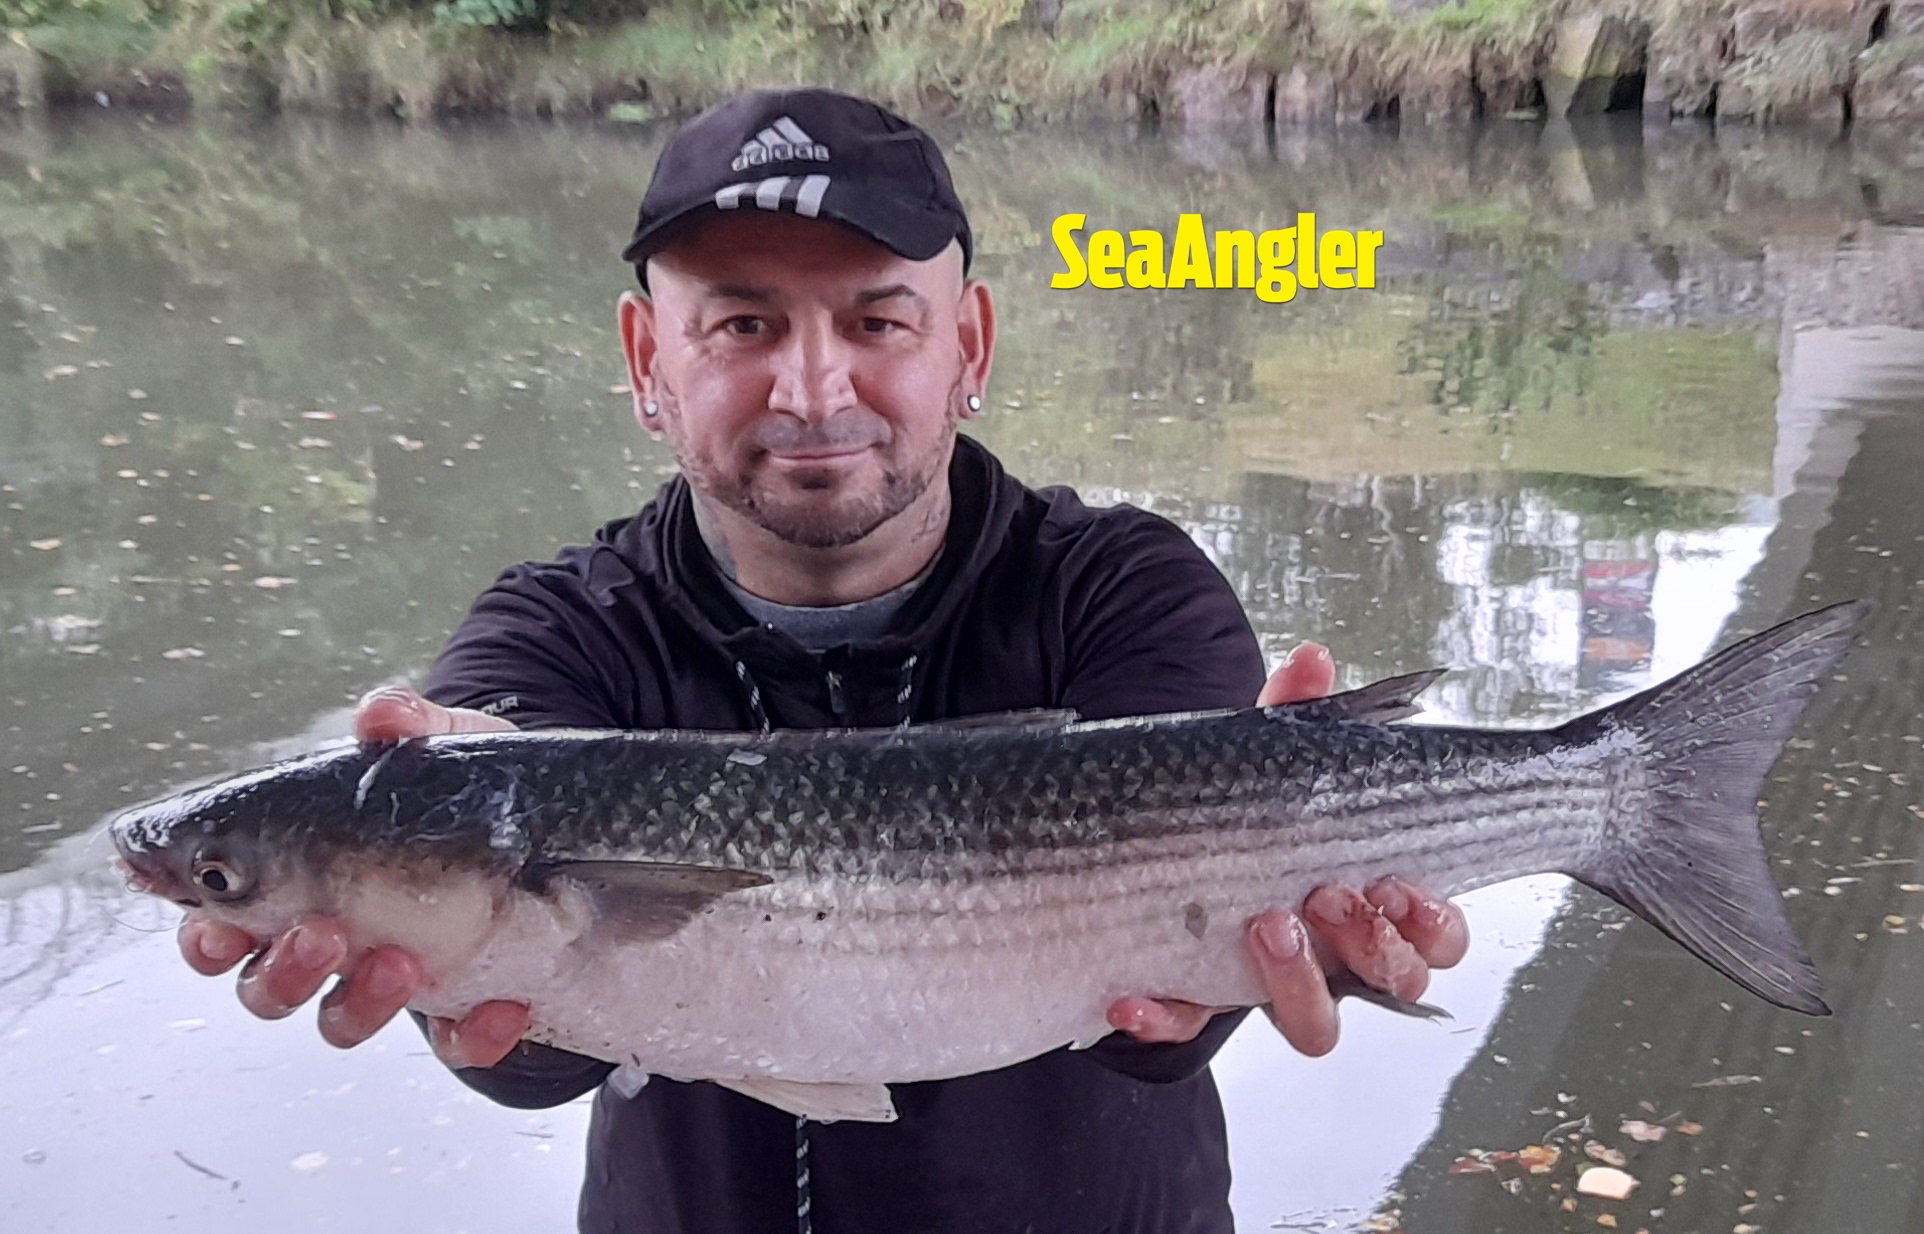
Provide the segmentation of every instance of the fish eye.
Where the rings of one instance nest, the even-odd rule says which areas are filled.
[[[191,872],[192,883],[212,896],[218,898],[234,898],[244,893],[245,881],[239,870],[229,863],[216,858],[203,858],[196,861]]]

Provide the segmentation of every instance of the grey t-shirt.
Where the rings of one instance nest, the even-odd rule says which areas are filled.
[[[930,573],[927,567],[921,574],[892,590],[866,600],[835,606],[792,606],[770,601],[746,591],[724,570],[721,575],[726,588],[751,616],[764,625],[780,630],[810,652],[818,653],[840,644],[868,642],[877,637]]]

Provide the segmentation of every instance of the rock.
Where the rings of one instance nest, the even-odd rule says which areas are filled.
[[[1855,120],[1870,123],[1882,123],[1904,120],[1913,122],[1924,121],[1924,50],[1906,57],[1877,56],[1874,48],[1853,90],[1852,99]]]
[[[1184,68],[1172,74],[1166,95],[1175,116],[1190,125],[1261,125],[1265,123],[1268,95],[1275,77],[1273,73],[1245,62],[1218,62]]]
[[[1519,53],[1506,52],[1486,43],[1474,48],[1470,70],[1475,92],[1482,98],[1482,115],[1491,118],[1501,118],[1513,112],[1534,108],[1541,105],[1539,79],[1543,72],[1543,48],[1539,43]]]
[[[1554,44],[1542,82],[1549,115],[1597,114],[1628,101],[1619,97],[1631,80],[1645,72],[1649,38],[1648,25],[1592,12],[1565,17],[1554,27]]]
[[[1326,70],[1309,68],[1299,63],[1276,78],[1275,110],[1274,119],[1277,125],[1327,122],[1335,116],[1336,100],[1334,80]]]

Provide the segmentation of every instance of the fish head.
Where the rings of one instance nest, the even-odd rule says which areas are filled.
[[[286,795],[260,777],[240,776],[130,809],[115,818],[108,829],[131,890],[164,897],[188,909],[205,910],[210,917],[236,921],[255,915],[260,906],[305,880],[298,876],[293,854],[267,828],[273,816],[273,797]]]

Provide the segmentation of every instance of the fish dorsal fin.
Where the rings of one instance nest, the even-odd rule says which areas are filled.
[[[721,1086],[801,1117],[820,1122],[853,1121],[884,1123],[896,1121],[898,1115],[886,1084],[870,1084],[796,1081],[763,1076],[715,1080]]]
[[[675,933],[695,915],[721,896],[770,883],[772,879],[763,873],[729,868],[645,861],[601,860],[551,863],[534,868],[531,880],[538,891],[551,891],[557,883],[571,884],[589,897],[600,920],[626,928],[642,939],[662,939]]]
[[[1268,710],[1286,713],[1294,718],[1362,721],[1374,723],[1388,723],[1417,714],[1421,709],[1414,699],[1449,670],[1432,669],[1426,671],[1389,678],[1352,690],[1317,699],[1281,705]]]
[[[1080,717],[1074,709],[1052,709],[1039,708],[1015,711],[988,713],[933,721],[912,726],[915,730],[973,730],[982,729],[1000,731],[1053,730],[1063,728],[1076,723]]]

